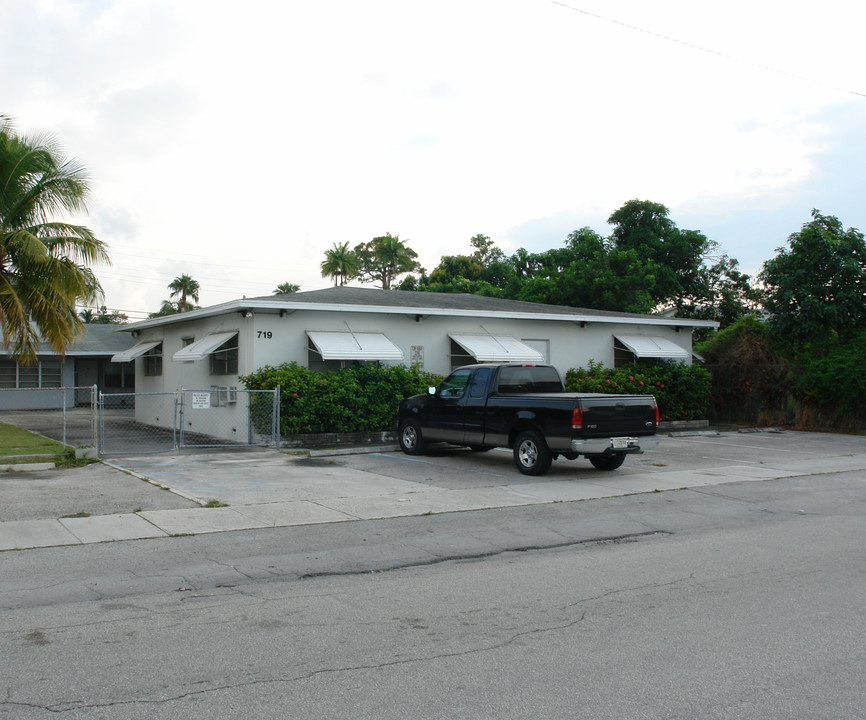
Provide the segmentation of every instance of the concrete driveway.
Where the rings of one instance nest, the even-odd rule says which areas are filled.
[[[140,478],[152,486],[168,489],[185,507],[147,508],[119,514],[0,523],[0,550],[40,546],[345,521],[584,500],[742,481],[753,481],[836,472],[856,472],[866,483],[866,437],[796,432],[688,433],[664,438],[660,447],[643,455],[629,457],[620,469],[610,472],[596,470],[584,459],[555,461],[549,473],[539,479],[520,475],[506,450],[476,453],[460,448],[441,447],[424,456],[406,456],[390,447],[335,455],[322,450],[302,456],[267,450],[203,452],[114,458],[103,466],[109,473]]]

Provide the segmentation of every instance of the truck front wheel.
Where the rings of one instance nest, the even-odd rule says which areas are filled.
[[[593,466],[597,469],[611,471],[620,467],[623,463],[625,459],[625,453],[613,453],[615,454],[587,456]]]
[[[423,440],[421,430],[419,424],[414,420],[406,420],[400,426],[398,434],[400,447],[404,453],[411,455],[416,455],[423,454],[428,444]]]
[[[513,454],[515,464],[518,470],[525,475],[538,476],[545,474],[550,467],[553,457],[542,436],[537,431],[524,431],[519,434],[514,445]]]

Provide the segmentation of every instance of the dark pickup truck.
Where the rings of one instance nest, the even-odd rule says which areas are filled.
[[[549,365],[481,364],[458,368],[437,387],[430,387],[427,394],[413,396],[401,402],[398,410],[397,429],[401,450],[411,455],[424,453],[429,442],[445,442],[482,452],[497,447],[513,448],[514,462],[520,472],[529,475],[541,475],[547,472],[553,460],[560,456],[573,460],[583,454],[597,469],[614,470],[622,464],[627,454],[638,453],[657,445],[658,407],[652,395],[632,395],[565,393],[558,371]]]

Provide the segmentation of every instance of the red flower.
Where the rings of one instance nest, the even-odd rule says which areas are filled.
[[[611,380],[610,382],[610,379],[606,379],[605,383],[606,382],[608,384],[610,384]]]
[[[634,381],[634,376],[629,376],[629,380],[632,381]]]
[[[642,381],[641,380],[639,384],[642,386],[644,386],[644,382]]]

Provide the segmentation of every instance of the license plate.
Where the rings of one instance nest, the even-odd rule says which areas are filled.
[[[632,438],[612,438],[612,449],[623,449],[628,448],[632,446]]]

